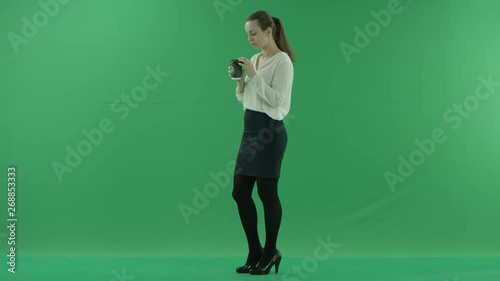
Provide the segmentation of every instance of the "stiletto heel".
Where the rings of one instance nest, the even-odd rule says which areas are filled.
[[[270,271],[273,265],[275,266],[275,272],[278,273],[279,264],[280,264],[282,257],[282,256],[279,250],[277,250],[275,254],[267,264],[263,265],[259,264],[256,268],[252,269],[248,272],[252,275],[260,275],[269,274]]]
[[[278,273],[279,266],[281,261],[281,257],[277,259],[275,266],[275,273]]]

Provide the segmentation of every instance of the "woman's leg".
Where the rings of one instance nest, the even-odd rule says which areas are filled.
[[[276,252],[276,244],[282,216],[282,208],[278,193],[278,178],[257,178],[258,193],[263,203],[265,215],[266,243],[265,241],[264,253],[261,262],[264,265],[268,263]]]
[[[234,175],[234,182],[232,195],[237,204],[240,218],[242,224],[245,232],[248,244],[249,252],[246,264],[249,264],[262,256],[262,247],[258,236],[257,219],[257,212],[255,204],[252,198],[252,193],[256,179],[253,177],[241,175]]]

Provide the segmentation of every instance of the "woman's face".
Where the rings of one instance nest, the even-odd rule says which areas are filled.
[[[248,37],[248,41],[251,43],[254,48],[262,48],[267,45],[269,38],[270,30],[272,29],[268,28],[269,29],[265,31],[262,31],[259,26],[256,20],[252,21],[247,21],[245,24],[245,29]]]

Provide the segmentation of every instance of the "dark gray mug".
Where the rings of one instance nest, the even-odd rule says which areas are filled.
[[[234,80],[239,80],[241,79],[243,74],[243,70],[241,66],[238,64],[239,60],[237,59],[231,59],[230,61],[230,65],[232,68],[231,75],[231,79]]]

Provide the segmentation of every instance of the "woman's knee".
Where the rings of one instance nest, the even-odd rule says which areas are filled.
[[[236,186],[233,189],[232,196],[235,202],[241,202],[249,199],[250,197],[251,199],[251,194],[249,194],[240,188]]]
[[[262,202],[267,205],[272,205],[279,202],[279,199],[277,191],[277,184],[278,180],[276,179],[259,179],[257,180],[258,188],[258,194]]]
[[[232,195],[233,199],[237,202],[241,202],[243,201],[250,200],[252,197],[252,193],[254,182],[250,177],[239,176],[235,176],[234,181]]]

